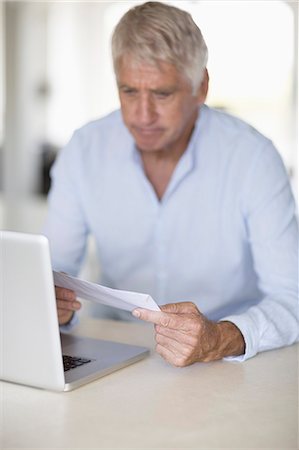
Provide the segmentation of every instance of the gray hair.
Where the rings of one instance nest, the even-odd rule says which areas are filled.
[[[131,9],[121,18],[114,31],[112,38],[112,54],[115,74],[117,76],[122,57],[130,56],[137,62],[146,62],[158,66],[161,61],[173,64],[191,84],[194,94],[202,81],[208,58],[208,50],[200,30],[193,20],[190,14],[178,8],[165,4],[157,2],[147,2]]]

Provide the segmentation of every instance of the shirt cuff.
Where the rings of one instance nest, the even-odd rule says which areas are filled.
[[[60,325],[60,332],[67,333],[71,331],[74,327],[74,326],[78,324],[79,322],[78,314],[75,312],[72,317],[70,321],[66,324],[62,325]]]
[[[232,315],[221,319],[219,322],[226,321],[233,323],[240,331],[242,333],[245,343],[245,352],[243,355],[227,357],[223,358],[223,360],[232,361],[242,362],[254,356],[258,353],[258,341],[257,337],[259,334],[257,327],[250,316],[246,315]]]

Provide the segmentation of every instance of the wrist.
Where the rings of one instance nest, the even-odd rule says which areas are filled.
[[[244,338],[241,332],[237,326],[233,323],[228,321],[219,321],[217,325],[219,336],[219,350],[221,358],[235,356],[239,356],[244,354],[246,345]]]

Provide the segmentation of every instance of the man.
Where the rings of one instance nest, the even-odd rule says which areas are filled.
[[[49,199],[49,212],[45,232],[50,241],[54,268],[74,275],[78,273],[85,252],[87,236],[92,233],[95,238],[102,271],[101,283],[114,288],[133,290],[149,293],[161,305],[162,313],[138,309],[132,313],[135,317],[154,323],[158,353],[173,365],[184,366],[200,361],[210,361],[226,357],[244,360],[261,351],[291,344],[298,340],[298,291],[297,270],[298,228],[295,215],[295,207],[285,169],[277,152],[269,140],[241,121],[204,105],[208,90],[207,49],[201,33],[189,14],[171,6],[155,2],[149,2],[131,9],[121,20],[114,31],[112,43],[113,59],[122,112],[117,111],[76,131],[70,142],[61,153],[52,172],[53,181]],[[80,305],[71,291],[56,287],[59,322],[67,325]]]

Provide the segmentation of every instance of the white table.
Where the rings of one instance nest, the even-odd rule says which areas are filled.
[[[54,393],[4,382],[0,383],[1,413],[0,448],[57,449],[93,448],[104,449],[212,449],[273,449],[285,450],[298,448],[298,345],[261,354],[244,363],[218,362],[197,364],[183,369],[173,368],[153,352],[150,357],[69,393]],[[84,318],[76,330],[77,334],[154,347],[152,328],[149,324],[117,322]]]

